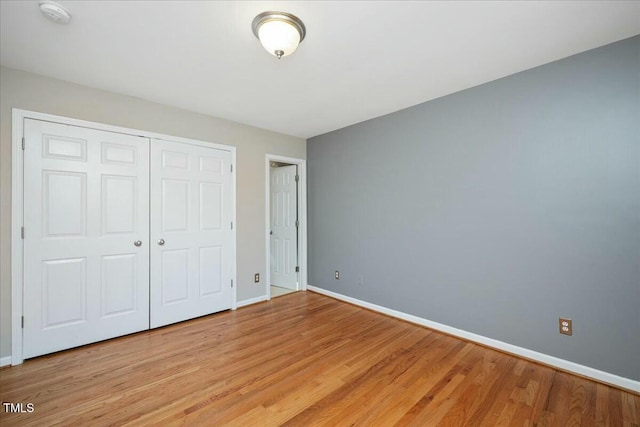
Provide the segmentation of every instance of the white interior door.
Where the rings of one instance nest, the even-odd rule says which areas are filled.
[[[297,186],[296,182],[297,168],[296,164],[277,167],[271,167],[270,186],[271,198],[270,202],[271,230],[271,285],[297,290],[298,281],[297,262],[297,233],[298,229],[297,214]]]
[[[232,199],[231,152],[204,146],[153,139],[151,143],[151,234],[153,241],[151,248],[151,327],[156,327],[232,308],[232,291],[231,287],[233,247],[231,226],[232,210]]]
[[[149,249],[148,160],[149,139],[29,119],[24,122],[25,147],[24,158],[24,306],[23,357],[27,358],[139,331],[149,328],[148,253]]]

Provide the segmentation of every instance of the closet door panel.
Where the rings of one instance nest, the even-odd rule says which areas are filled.
[[[189,319],[231,308],[232,304],[231,274],[232,270],[232,235],[231,226],[232,202],[231,156],[230,152],[200,145],[153,139],[151,144],[151,234],[153,242],[151,250],[151,328]]]
[[[149,186],[148,139],[144,138],[25,118],[24,187],[24,332],[23,357],[28,358],[147,329],[149,308],[149,222]]]

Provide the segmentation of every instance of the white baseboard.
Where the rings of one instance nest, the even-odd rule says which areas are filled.
[[[11,364],[12,358],[11,356],[8,356],[0,358],[0,367],[6,366]]]
[[[630,379],[565,360],[480,335],[435,322],[416,316],[374,304],[317,287],[308,284],[308,290],[397,318],[442,332],[470,341],[546,365],[576,374],[607,384],[632,391],[640,394],[640,381]]]
[[[244,301],[239,301],[237,302],[237,306],[238,308],[249,305],[265,301],[266,301],[268,296],[264,295],[259,297],[243,300]]]

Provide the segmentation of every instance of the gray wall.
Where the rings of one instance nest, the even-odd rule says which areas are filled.
[[[640,378],[640,39],[635,37],[391,114],[310,139],[307,144],[309,215],[309,284],[632,379]],[[573,318],[574,335],[570,337],[558,334],[558,316]],[[333,280],[334,269],[341,272],[341,280]]]
[[[236,146],[237,150],[237,239],[238,297],[239,301],[266,295],[265,283],[253,284],[253,273],[259,273],[266,278],[266,259],[264,239],[265,213],[265,153],[301,158],[306,158],[305,140],[245,125],[162,105],[2,67],[0,71],[0,303],[0,358],[11,355],[10,325],[11,289],[10,277],[11,241],[11,108],[18,108],[195,139]]]

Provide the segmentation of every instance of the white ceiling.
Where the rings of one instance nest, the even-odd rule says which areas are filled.
[[[58,1],[72,13],[72,22],[66,27],[47,21],[39,12],[37,1],[0,1],[0,60],[2,65],[178,107],[292,135],[307,138],[388,113],[625,38],[640,34],[640,2],[634,1],[450,1],[272,1]],[[264,51],[251,32],[251,19],[264,10],[283,10],[301,17],[307,28],[307,36],[294,55],[278,60]]]

